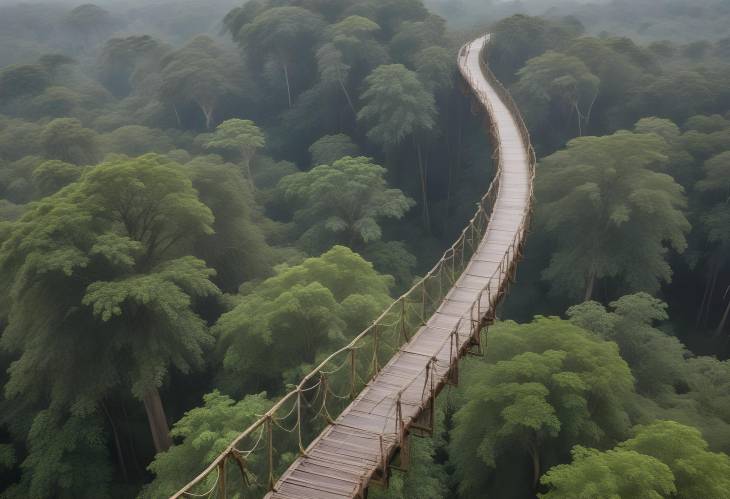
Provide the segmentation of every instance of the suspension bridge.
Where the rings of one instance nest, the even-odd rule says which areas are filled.
[[[266,412],[241,433],[204,470],[171,498],[198,497],[216,498],[265,497],[271,499],[319,499],[366,498],[368,486],[375,482],[387,485],[391,468],[408,468],[410,436],[428,434],[433,431],[435,398],[444,386],[458,382],[458,361],[471,352],[481,352],[483,331],[494,321],[496,308],[505,293],[520,258],[531,213],[535,157],[524,122],[512,98],[487,67],[484,55],[489,46],[490,34],[466,43],[458,53],[458,69],[473,100],[473,110],[483,114],[485,126],[492,139],[496,174],[469,224],[434,267],[350,343],[321,361]]]

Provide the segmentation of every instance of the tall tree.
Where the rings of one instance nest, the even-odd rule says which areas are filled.
[[[192,102],[199,108],[205,119],[205,129],[211,129],[214,119],[214,114],[224,97],[241,91],[236,78],[240,65],[211,39],[205,36],[198,36],[185,46],[162,59],[162,79],[160,91],[160,99],[171,104],[180,123],[179,106]]]
[[[99,165],[85,173],[80,181],[34,205],[23,217],[11,225],[0,249],[0,271],[8,287],[2,295],[2,309],[7,310],[7,325],[0,340],[0,345],[17,357],[9,369],[8,396],[49,404],[54,410],[67,409],[80,416],[94,412],[101,398],[117,385],[127,386],[139,400],[143,401],[156,450],[165,450],[171,442],[159,388],[171,366],[184,372],[202,363],[202,348],[212,342],[204,323],[190,308],[194,299],[219,292],[209,279],[213,272],[200,260],[186,255],[185,249],[194,237],[211,232],[212,213],[199,199],[182,167],[158,156],[149,155],[134,159],[118,159]]]
[[[582,136],[585,128],[590,122],[591,111],[598,96],[600,81],[579,58],[549,51],[544,54],[530,60],[517,74],[519,79],[515,87],[516,95],[523,107],[528,121],[532,125],[553,126],[555,118],[562,117],[562,122],[567,123],[574,115],[577,123],[577,135]],[[551,114],[551,108],[558,112]]]
[[[282,70],[286,86],[289,107],[293,107],[294,97],[290,75],[290,68],[297,60],[303,51],[310,50],[318,40],[324,27],[324,23],[320,16],[304,8],[291,6],[275,7],[264,11],[258,15],[249,23],[243,26],[238,33],[234,33],[234,37],[242,44],[252,60],[261,60],[262,56],[273,58]]]
[[[624,289],[653,291],[671,278],[671,270],[666,260],[668,245],[680,252],[686,248],[685,235],[691,228],[683,212],[686,203],[682,188],[670,176],[652,169],[666,162],[666,141],[653,134],[636,134],[622,131],[609,136],[577,138],[569,142],[567,148],[542,160],[537,185],[540,200],[539,217],[544,227],[556,239],[557,249],[543,275],[553,283],[553,288],[578,297],[582,288],[584,301],[593,297],[596,280],[614,278]]]
[[[708,210],[700,219],[708,242],[715,247],[716,262],[711,280],[714,284],[721,268],[729,262],[727,256],[730,249],[730,150],[715,156],[705,162],[704,167],[705,176],[697,183],[696,188],[704,196],[703,205],[711,204]],[[716,334],[720,335],[724,330],[730,316],[730,291],[726,290],[724,296],[727,302],[716,330]],[[726,289],[730,290],[730,282]]]
[[[358,114],[358,119],[364,122],[369,128],[367,135],[370,139],[386,148],[396,146],[408,137],[412,138],[417,154],[421,193],[422,214],[424,226],[429,227],[427,188],[427,176],[424,163],[421,145],[417,138],[418,134],[434,128],[436,113],[433,96],[418,79],[416,74],[400,64],[378,66],[366,79],[367,87],[361,97],[365,103]]]
[[[555,462],[556,456],[580,442],[610,442],[624,434],[628,428],[626,400],[633,390],[633,380],[629,368],[621,358],[614,343],[602,340],[569,322],[554,318],[537,317],[532,323],[519,325],[512,322],[501,323],[489,331],[489,346],[485,360],[466,363],[463,373],[465,382],[459,393],[450,450],[461,494],[465,497],[482,497],[488,484],[495,474],[532,484],[533,492],[545,468]],[[507,475],[504,471],[515,463],[529,463],[529,472]]]
[[[297,211],[295,220],[306,226],[310,236],[316,238],[318,233],[331,233],[336,235],[340,242],[352,247],[379,240],[382,235],[379,219],[388,218],[401,218],[414,203],[399,190],[388,188],[384,177],[386,170],[364,157],[345,157],[336,161],[331,165],[319,165],[308,172],[291,175],[282,179],[279,185],[285,196],[294,200],[301,208]]]
[[[219,341],[218,348],[222,355],[224,373],[221,381],[232,393],[249,393],[263,389],[280,390],[284,382],[297,382],[301,364],[312,364],[321,353],[331,351],[365,328],[390,301],[389,290],[393,278],[378,274],[369,263],[347,248],[337,245],[319,257],[308,259],[296,266],[279,268],[277,273],[240,298],[235,308],[221,316],[215,327]]]
[[[204,146],[206,149],[221,150],[232,150],[237,152],[246,172],[246,177],[251,188],[255,188],[250,166],[252,160],[257,151],[263,147],[265,143],[265,139],[264,135],[254,122],[249,120],[235,119],[229,119],[218,125],[215,131],[205,142]]]

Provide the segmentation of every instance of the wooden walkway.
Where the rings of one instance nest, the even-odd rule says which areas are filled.
[[[455,372],[458,361],[475,342],[475,331],[494,316],[494,308],[503,294],[520,253],[530,209],[534,161],[524,127],[511,101],[480,60],[481,50],[489,40],[488,34],[465,45],[459,53],[459,69],[490,123],[499,163],[496,198],[486,233],[466,268],[437,311],[408,343],[391,359],[335,421],[324,430],[307,448],[305,454],[294,461],[266,497],[273,499],[311,498],[328,499],[363,497],[370,480],[387,477],[387,464],[403,445],[407,436],[423,419],[423,413],[432,408],[433,398]]]

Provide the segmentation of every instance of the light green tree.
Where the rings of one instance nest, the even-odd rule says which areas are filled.
[[[555,153],[542,160],[536,189],[541,203],[538,217],[543,227],[556,241],[557,247],[543,276],[552,283],[553,288],[576,297],[583,293],[584,301],[592,298],[596,281],[610,277],[626,289],[653,291],[671,278],[671,269],[666,260],[668,246],[681,253],[686,247],[685,235],[691,228],[683,212],[686,203],[682,188],[669,176],[654,169],[665,161],[666,141],[654,134],[637,134],[621,131],[609,136],[580,138],[570,141],[566,149]]]
[[[345,157],[336,161],[331,165],[319,165],[309,171],[288,176],[281,180],[279,187],[287,197],[294,200],[301,208],[296,212],[295,219],[315,234],[330,233],[350,247],[379,240],[382,236],[380,220],[386,218],[401,218],[414,203],[399,190],[388,188],[385,178],[386,170],[364,157]]]
[[[254,189],[255,187],[250,165],[257,151],[264,147],[265,143],[265,136],[252,120],[230,119],[223,122],[217,126],[215,132],[206,139],[204,146],[206,149],[235,151],[239,156],[244,167],[250,187]]]
[[[433,96],[418,79],[416,74],[400,64],[380,65],[366,79],[366,88],[361,97],[364,102],[357,118],[368,126],[367,136],[376,143],[386,148],[396,146],[408,137],[412,138],[417,154],[421,193],[421,201],[424,226],[429,226],[427,190],[427,179],[420,142],[416,139],[418,134],[432,129],[435,125],[435,117],[436,113]]]
[[[234,393],[247,393],[265,388],[275,391],[281,388],[282,381],[295,382],[299,377],[298,369],[302,363],[311,364],[322,351],[329,352],[343,344],[347,338],[361,331],[390,302],[389,289],[392,285],[392,277],[378,274],[369,263],[347,248],[337,245],[319,257],[307,259],[299,265],[278,269],[276,275],[264,281],[239,298],[236,307],[221,316],[215,327],[219,350],[223,357],[224,383]]]
[[[709,452],[707,443],[697,429],[671,421],[656,421],[650,424],[634,427],[635,436],[619,444],[615,449],[604,452],[578,447],[574,448],[572,464],[555,466],[542,478],[542,482],[552,488],[549,493],[540,496],[546,498],[608,497],[647,498],[676,497],[680,499],[691,499],[703,497],[730,498],[730,457],[726,454]]]
[[[249,395],[237,402],[217,391],[203,396],[203,405],[187,411],[183,417],[172,426],[171,435],[180,442],[164,452],[158,453],[148,469],[155,474],[155,479],[143,489],[141,497],[152,499],[169,496],[173,494],[199,473],[245,429],[271,406],[265,394]],[[227,485],[229,489],[242,485],[239,473],[230,473],[227,477]],[[255,467],[260,459],[257,454],[253,454],[246,465]],[[212,484],[206,483],[204,488],[209,489]]]
[[[572,451],[573,460],[571,464],[554,466],[542,477],[541,482],[550,487],[550,491],[539,496],[544,499],[559,499],[605,498],[658,499],[665,497],[673,497],[676,491],[672,473],[668,466],[657,459],[631,450],[619,449],[603,452],[593,449],[576,446]]]
[[[567,451],[577,443],[612,441],[624,435],[628,428],[628,416],[625,410],[627,399],[633,392],[633,379],[629,368],[619,355],[617,346],[559,318],[537,317],[532,323],[520,325],[512,322],[500,323],[489,331],[489,347],[484,361],[467,362],[462,371],[464,389],[460,389],[451,437],[450,454],[461,494],[465,497],[482,497],[491,476],[513,468],[515,461],[530,462],[530,470],[515,476],[514,480],[531,483],[534,490],[543,471],[555,461],[556,454]]]

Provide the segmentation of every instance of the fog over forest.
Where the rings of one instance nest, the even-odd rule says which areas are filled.
[[[365,488],[370,499],[573,498],[630,498],[730,499],[730,2],[723,0],[92,0],[0,1],[0,499],[163,499],[183,490],[191,497],[263,497],[277,487],[287,497],[352,497]]]

